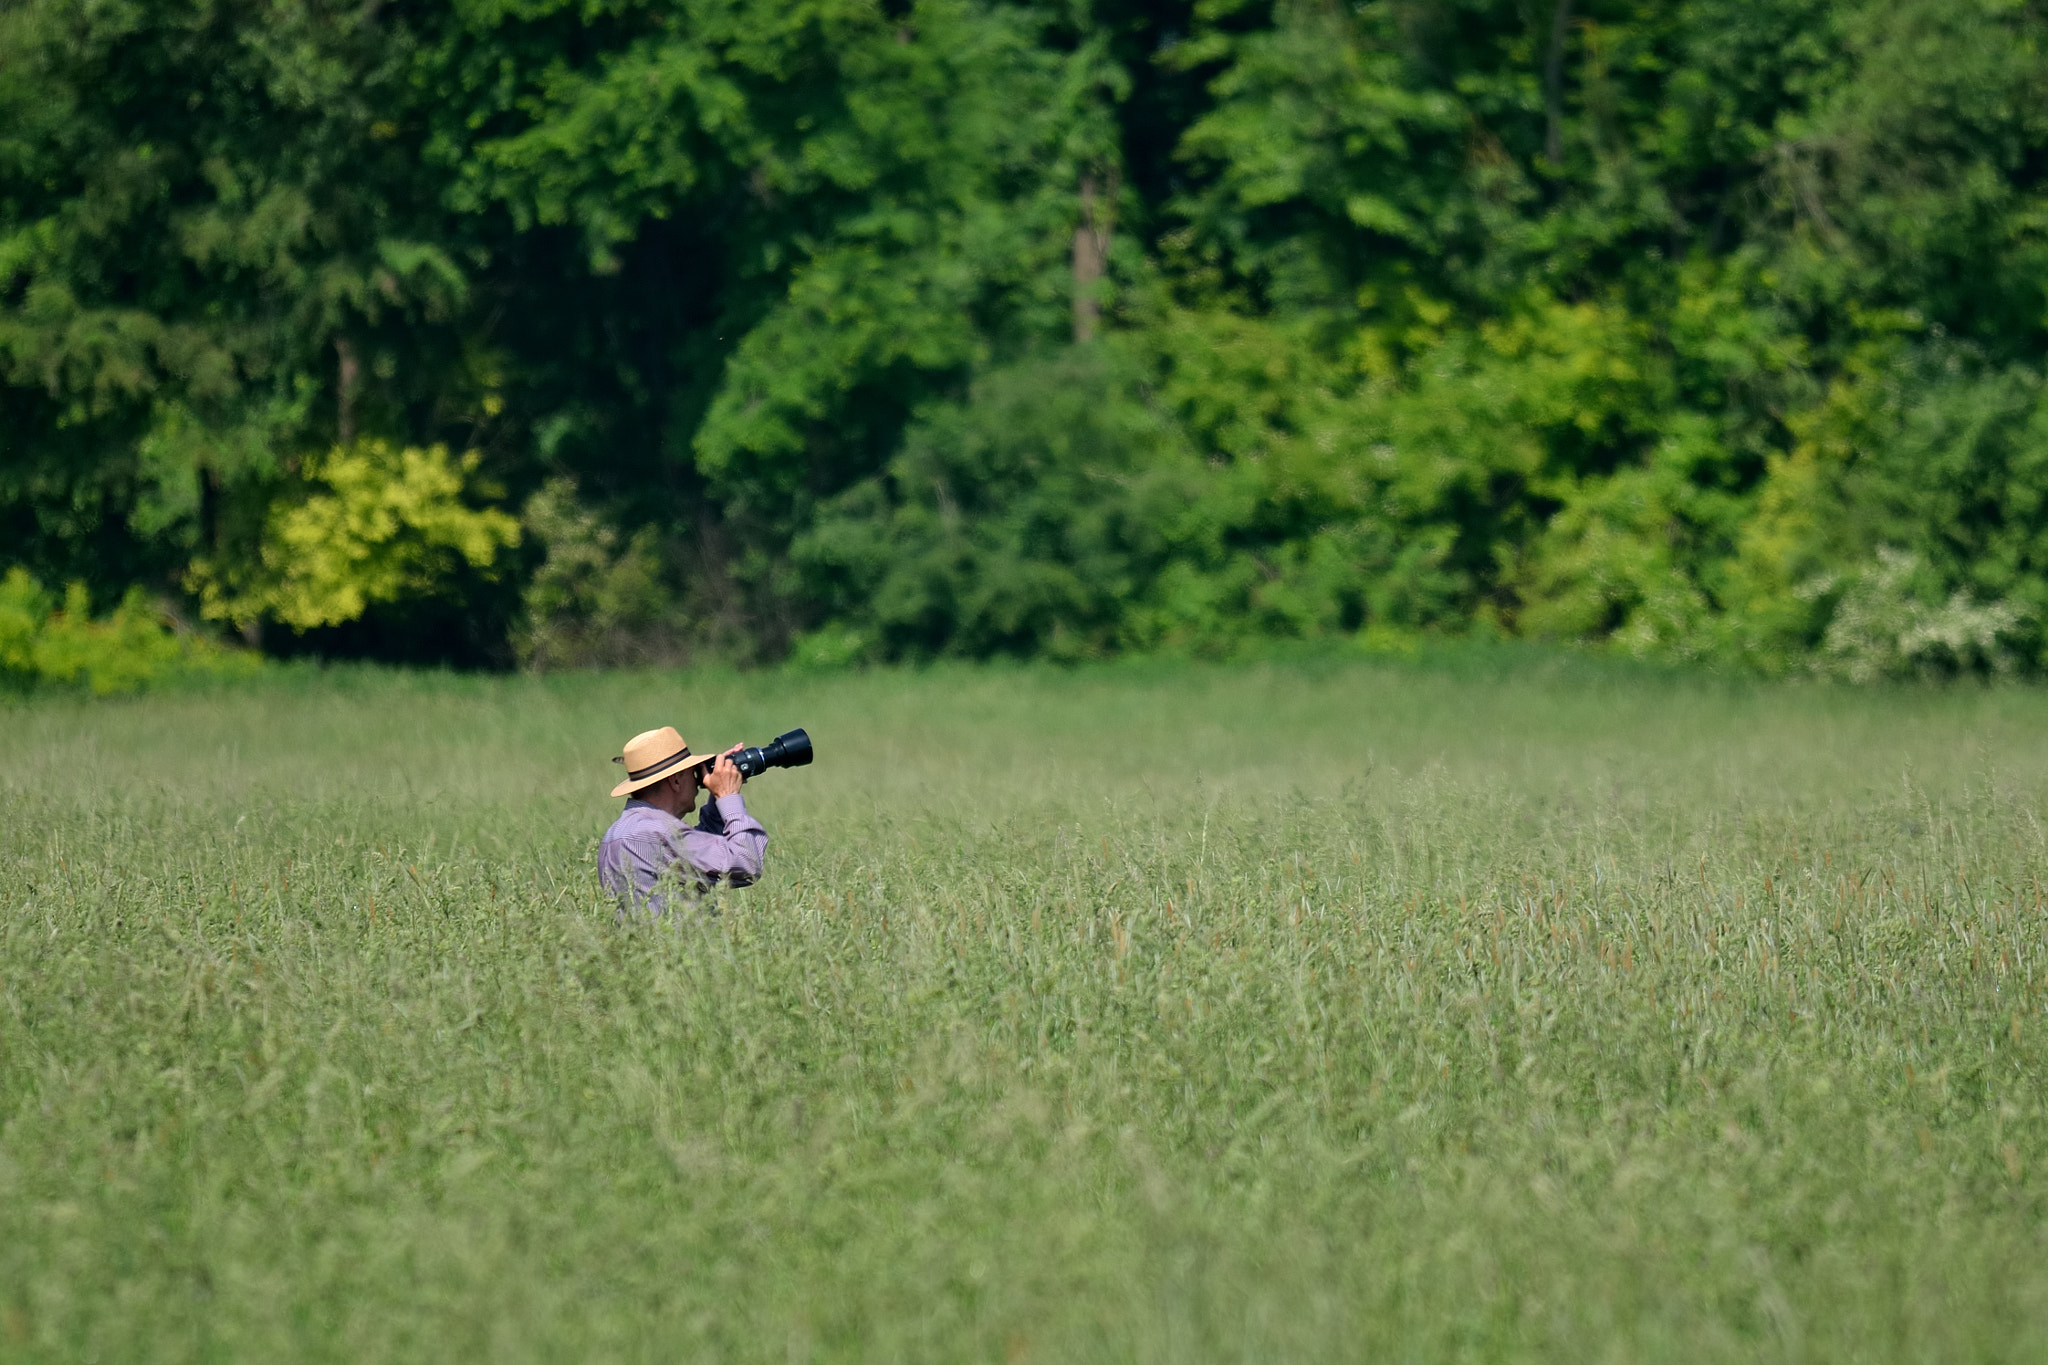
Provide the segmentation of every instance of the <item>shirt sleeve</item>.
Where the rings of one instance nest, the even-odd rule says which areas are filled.
[[[710,820],[711,810],[707,809],[698,826],[684,830],[683,853],[688,862],[710,881],[725,880],[735,886],[745,886],[757,880],[763,871],[768,834],[749,813],[739,793],[715,799],[716,820]]]

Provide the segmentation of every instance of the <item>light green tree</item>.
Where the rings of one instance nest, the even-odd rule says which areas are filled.
[[[500,552],[519,543],[520,524],[505,512],[465,505],[461,495],[479,463],[476,453],[453,458],[445,447],[398,448],[383,440],[362,440],[307,462],[303,494],[271,504],[256,561],[221,567],[203,559],[193,564],[192,583],[208,617],[246,627],[269,619],[301,631],[356,620],[373,604],[398,602],[435,593],[460,566],[487,572],[498,564]]]

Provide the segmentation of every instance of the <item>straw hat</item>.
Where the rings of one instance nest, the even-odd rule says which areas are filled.
[[[715,762],[717,754],[693,755],[685,741],[673,727],[662,727],[635,736],[625,744],[622,756],[612,758],[612,762],[624,764],[627,777],[610,792],[613,797],[620,797],[655,783],[693,766]]]

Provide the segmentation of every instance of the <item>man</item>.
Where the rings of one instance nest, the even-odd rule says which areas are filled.
[[[741,745],[723,754],[694,755],[675,728],[664,727],[635,736],[613,761],[624,765],[628,773],[611,794],[629,797],[621,814],[604,835],[598,855],[600,881],[621,903],[622,912],[658,915],[690,902],[722,879],[737,887],[752,883],[762,874],[767,834],[748,812],[740,794],[741,776],[730,757]],[[693,828],[682,821],[696,807],[701,780],[714,799]]]

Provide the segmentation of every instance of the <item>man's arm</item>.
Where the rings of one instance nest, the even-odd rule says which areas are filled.
[[[716,798],[716,813],[723,827],[717,832],[703,826],[686,829],[683,836],[683,852],[688,861],[710,880],[724,879],[736,886],[748,885],[758,879],[764,867],[767,832],[747,811],[742,797],[736,793]]]
[[[689,862],[710,880],[723,879],[736,886],[748,885],[759,878],[765,863],[766,832],[747,810],[739,791],[741,778],[729,755],[721,755],[705,778],[705,786],[714,798],[716,819],[708,809],[697,828],[684,830],[683,852]]]

